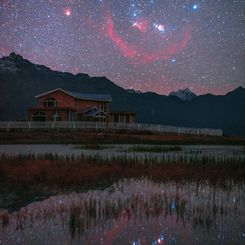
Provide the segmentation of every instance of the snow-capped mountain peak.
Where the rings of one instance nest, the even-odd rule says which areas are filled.
[[[169,94],[169,96],[175,96],[184,101],[189,101],[196,97],[197,95],[190,90],[191,89],[185,88],[187,89],[179,89],[178,91],[174,91]]]
[[[15,63],[15,59],[21,57],[21,56],[16,55],[14,52],[12,53],[7,57],[3,57],[5,58],[0,59],[0,73],[5,73],[3,72],[10,73],[14,73],[18,71],[18,69]]]

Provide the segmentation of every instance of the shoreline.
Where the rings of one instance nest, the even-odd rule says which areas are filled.
[[[129,132],[125,131],[117,132],[108,132],[100,131],[94,132],[90,131],[68,130],[56,129],[58,130],[14,130],[8,131],[4,130],[0,130],[0,145],[3,144],[82,144],[86,143],[95,144],[151,144],[167,145],[169,144],[178,145],[189,145],[193,144],[198,145],[245,145],[245,137],[210,136],[202,135],[203,136],[193,135],[162,133],[161,134],[141,132]]]

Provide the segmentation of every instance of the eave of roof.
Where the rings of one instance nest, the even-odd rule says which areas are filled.
[[[126,114],[136,114],[136,112],[132,111],[110,111],[110,114],[115,114],[113,113],[117,114],[121,114],[119,113]]]
[[[57,89],[51,90],[44,93],[40,94],[36,96],[35,97],[35,98],[39,98],[51,93],[53,93],[57,91],[62,91],[62,92],[67,94],[75,98],[83,100],[101,101],[112,101],[112,99],[111,95],[107,94],[94,94],[84,93],[80,93],[69,91],[63,90],[65,89],[58,88]]]

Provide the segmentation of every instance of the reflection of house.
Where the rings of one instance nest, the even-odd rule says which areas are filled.
[[[129,112],[109,112],[109,102],[113,100],[110,95],[102,94],[89,94],[72,92],[68,91],[58,88],[41,94],[36,96],[38,100],[38,106],[36,107],[29,108],[28,112],[28,116],[29,120],[34,121],[102,121],[124,123],[135,123],[135,113]]]

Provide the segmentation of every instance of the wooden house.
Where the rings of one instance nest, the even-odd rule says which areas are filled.
[[[123,123],[135,123],[135,113],[131,112],[109,112],[109,103],[113,100],[109,94],[92,94],[82,93],[67,91],[61,88],[57,88],[38,95],[34,98],[38,99],[38,103],[36,107],[32,107],[28,109],[28,119],[31,121],[95,121]]]

